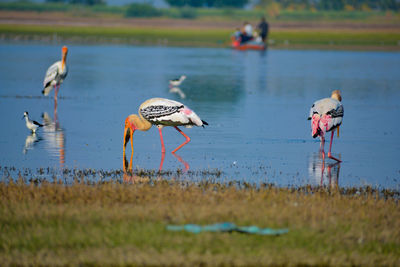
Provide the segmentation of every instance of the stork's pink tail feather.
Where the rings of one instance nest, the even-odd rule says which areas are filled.
[[[314,138],[318,136],[319,134],[319,126],[320,116],[318,114],[314,114],[312,117],[311,124],[312,131],[312,135]]]

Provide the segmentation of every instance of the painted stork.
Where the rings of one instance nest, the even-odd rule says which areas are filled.
[[[185,77],[187,76],[183,75],[178,79],[169,80],[170,88],[175,87],[176,87],[180,86],[182,82],[187,78]]]
[[[152,98],[141,104],[139,108],[139,115],[133,114],[128,116],[125,120],[124,139],[123,152],[125,156],[125,150],[127,143],[131,140],[132,155],[133,153],[133,134],[135,130],[148,131],[152,125],[156,125],[159,131],[162,149],[162,153],[165,153],[165,148],[162,133],[162,128],[165,126],[172,126],[187,139],[187,140],[171,152],[176,152],[190,141],[189,137],[176,126],[184,126],[189,128],[193,126],[201,126],[208,125],[208,123],[200,119],[193,111],[183,104],[179,102],[163,98]]]
[[[53,87],[55,88],[55,100],[57,97],[58,91],[61,84],[64,80],[66,77],[68,73],[68,68],[66,64],[66,59],[68,51],[68,47],[64,46],[62,48],[62,60],[56,62],[49,67],[46,73],[43,84],[44,88],[41,93],[46,96],[49,94]]]
[[[328,155],[328,157],[337,161],[340,162],[342,161],[336,158],[331,155],[331,151],[334,133],[334,129],[338,128],[337,129],[337,134],[339,138],[339,126],[341,125],[344,113],[343,105],[341,103],[342,98],[339,90],[334,90],[329,98],[320,99],[313,104],[310,110],[310,114],[308,118],[311,122],[312,133],[313,139],[320,135],[321,141],[321,150],[323,151],[325,139],[325,133],[331,131],[331,137]],[[323,157],[325,154],[323,152]]]
[[[26,123],[26,127],[30,130],[31,130],[32,133],[36,133],[36,131],[39,127],[43,127],[44,126],[36,121],[32,120],[29,119],[29,115],[27,111],[25,111],[24,114],[23,118],[25,118]]]

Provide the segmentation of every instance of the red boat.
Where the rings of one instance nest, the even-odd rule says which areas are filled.
[[[232,38],[232,46],[234,49],[241,50],[264,50],[266,49],[266,45],[261,41],[251,40],[247,42],[241,44],[239,40],[234,40],[236,39]]]

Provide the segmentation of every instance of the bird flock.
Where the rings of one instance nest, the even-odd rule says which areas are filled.
[[[200,118],[195,112],[185,105],[177,101],[164,98],[152,98],[145,101],[139,106],[138,115],[134,114],[129,115],[125,120],[123,146],[123,153],[125,158],[126,145],[131,141],[131,160],[133,155],[133,134],[136,130],[147,131],[154,125],[158,128],[161,144],[161,151],[163,155],[162,160],[166,151],[162,131],[163,127],[168,126],[174,127],[185,139],[183,143],[174,149],[171,153],[174,154],[191,140],[178,126],[183,126],[189,128],[193,126],[203,127],[209,124]],[[340,163],[341,160],[333,156],[331,152],[334,133],[336,129],[339,137],[339,128],[342,122],[344,111],[343,106],[341,102],[342,98],[339,90],[334,90],[329,98],[324,98],[316,101],[312,105],[308,119],[311,121],[311,134],[313,138],[320,137],[320,150],[325,160],[324,145],[326,132],[331,132],[331,136],[329,148],[328,157]],[[54,95],[55,103],[57,103],[57,97],[60,86],[68,75],[68,67],[66,62],[68,51],[67,46],[63,46],[61,60],[56,62],[50,66],[46,72],[43,84],[42,94],[46,96],[54,89]],[[180,78],[169,81],[170,92],[178,92],[182,99],[186,97],[179,87],[186,78],[183,74]],[[34,120],[31,120],[27,111],[25,111],[24,116],[26,123],[26,127],[34,134],[43,125]]]

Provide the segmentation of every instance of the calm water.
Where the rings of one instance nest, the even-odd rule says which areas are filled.
[[[0,108],[1,120],[0,143],[0,166],[37,169],[41,167],[64,168],[91,168],[109,170],[122,168],[123,123],[127,115],[137,112],[138,106],[147,98],[162,97],[182,101],[211,125],[205,128],[183,129],[193,140],[178,152],[180,159],[168,153],[185,140],[172,128],[164,128],[164,138],[167,150],[163,170],[185,169],[185,164],[192,170],[212,170],[216,168],[222,171],[221,181],[235,180],[273,183],[278,185],[335,184],[342,186],[360,186],[369,185],[400,190],[399,136],[400,124],[400,53],[389,52],[313,51],[290,51],[282,50],[238,52],[226,49],[111,46],[84,46],[70,45],[68,58],[69,74],[60,90],[56,115],[54,111],[53,93],[48,97],[41,97],[42,81],[47,67],[61,56],[60,46],[29,44],[4,44],[0,45]],[[332,89],[341,89],[345,114],[340,137],[334,139],[333,154],[344,161],[339,165],[328,159],[323,166],[319,148],[319,140],[311,138],[309,121],[306,120],[311,104],[317,99],[329,96]],[[158,170],[161,158],[158,130],[154,127],[147,132],[135,132],[133,167]],[[40,122],[46,121],[48,125],[33,137],[21,119],[26,109],[32,118]],[[168,81],[183,74],[188,76],[180,88],[187,97],[182,100],[178,94],[169,92]]]

